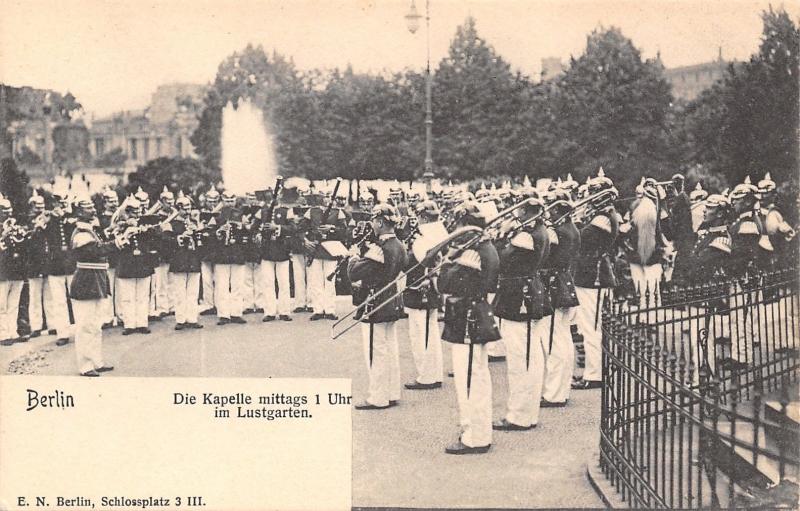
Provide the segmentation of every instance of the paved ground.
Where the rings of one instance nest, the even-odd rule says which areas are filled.
[[[400,406],[386,411],[353,412],[353,506],[509,508],[603,507],[585,477],[587,454],[595,448],[599,418],[599,390],[574,392],[566,409],[543,409],[537,430],[519,433],[495,433],[492,449],[487,455],[455,457],[443,454],[443,447],[457,437],[457,408],[452,379],[447,379],[443,388],[435,391],[405,391]],[[211,317],[204,318],[205,329],[175,332],[172,317],[152,326],[153,334],[122,337],[119,329],[106,331],[104,346],[106,360],[117,368],[107,376],[320,377],[352,377],[354,400],[360,399],[366,383],[358,327],[336,342],[329,341],[331,321],[309,322],[307,314],[296,314],[293,323],[276,322],[264,325],[256,315],[247,315],[248,324],[217,327]],[[0,362],[3,372],[66,375],[76,374],[73,344],[57,348],[52,336],[0,349]],[[491,364],[495,418],[501,418],[507,394],[507,384],[503,362]],[[413,364],[407,342],[405,321],[399,331],[402,378],[412,379]],[[339,303],[341,312],[349,309],[344,296]],[[445,346],[445,366],[449,368],[449,347]]]

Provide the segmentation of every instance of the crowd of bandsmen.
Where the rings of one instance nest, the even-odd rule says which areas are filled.
[[[346,197],[281,186],[239,197],[212,189],[195,199],[164,189],[156,201],[140,190],[121,201],[114,191],[105,191],[99,213],[90,198],[54,194],[52,205],[34,191],[28,218],[15,217],[9,201],[0,198],[0,344],[8,345],[42,335],[55,335],[56,345],[66,345],[74,332],[80,374],[92,377],[113,368],[102,361],[101,328],[121,326],[123,335],[150,334],[149,323],[175,315],[175,330],[202,328],[198,315],[217,315],[217,324],[246,323],[245,315],[258,313],[262,322],[290,321],[299,313],[310,313],[309,320],[336,320],[336,293],[351,293],[359,309],[369,386],[357,409],[384,409],[397,405],[401,391],[396,322],[407,318],[410,346],[417,374],[406,390],[440,389],[443,381],[442,339],[452,344],[452,366],[460,413],[461,436],[447,453],[479,453],[489,450],[493,430],[529,430],[538,424],[540,407],[565,407],[571,390],[597,388],[601,383],[600,305],[607,294],[626,285],[645,295],[666,280],[693,282],[721,274],[736,276],[755,268],[767,268],[791,249],[794,232],[775,205],[775,184],[768,175],[755,186],[748,180],[727,193],[709,195],[699,187],[687,194],[681,174],[666,183],[644,178],[631,201],[619,198],[611,180],[600,171],[581,185],[568,176],[538,188],[526,184],[471,193],[451,190],[425,196],[392,189],[387,200],[376,204],[376,193],[363,193],[351,207]],[[462,252],[455,243],[435,255],[430,251],[459,228],[484,228],[499,211],[524,202],[494,233]],[[507,412],[493,424],[489,358],[506,360],[509,385]],[[582,378],[574,379],[574,329],[584,338],[585,364]],[[20,336],[17,329],[21,292],[27,282],[29,334]],[[610,195],[612,199],[598,203],[584,199]],[[572,209],[581,201],[593,207]]]

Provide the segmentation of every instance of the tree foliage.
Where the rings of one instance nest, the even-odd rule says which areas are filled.
[[[11,202],[13,208],[14,214],[17,218],[24,218],[28,210],[28,192],[29,178],[25,171],[18,168],[15,161],[10,158],[5,158],[0,161],[0,193]]]
[[[178,158],[162,157],[149,161],[128,176],[127,192],[133,193],[140,187],[152,197],[157,197],[165,187],[176,193],[181,190],[194,196],[206,191],[220,180],[220,171],[208,167],[198,160],[191,158]]]

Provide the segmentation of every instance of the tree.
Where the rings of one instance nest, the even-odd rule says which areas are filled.
[[[101,168],[118,168],[123,166],[127,160],[127,154],[119,147],[111,150],[97,157],[94,162],[94,166]]]
[[[25,218],[28,211],[28,192],[29,178],[24,170],[18,168],[15,161],[10,158],[4,158],[0,163],[0,193],[11,202],[14,211],[14,215],[18,218]]]
[[[513,161],[511,153],[520,136],[518,116],[523,104],[523,91],[528,84],[524,77],[511,71],[510,66],[495,52],[494,48],[478,35],[474,18],[469,17],[457,30],[446,58],[442,60],[434,76],[433,107],[434,162],[448,175],[458,179],[511,173]]]
[[[582,179],[602,166],[621,188],[631,191],[644,173],[662,179],[672,174],[675,155],[671,145],[672,116],[670,112],[672,101],[670,87],[663,75],[663,67],[659,60],[643,60],[639,51],[618,29],[613,27],[609,29],[598,28],[588,36],[586,50],[580,57],[571,59],[570,66],[558,81],[555,91],[555,115],[560,125],[559,131],[568,141],[558,156],[556,172],[562,174],[571,171],[574,177]]]
[[[779,183],[786,181],[796,192],[798,162],[800,158],[798,137],[800,137],[798,101],[800,94],[798,79],[800,68],[800,31],[784,10],[775,11],[771,9],[762,13],[763,27],[761,44],[758,51],[746,62],[729,66],[723,81],[708,90],[687,108],[683,129],[687,147],[688,163],[704,164],[715,172],[723,173],[731,184],[741,182],[747,174],[755,181],[767,172]]]

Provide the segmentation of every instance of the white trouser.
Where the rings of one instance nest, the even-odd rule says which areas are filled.
[[[214,265],[215,299],[218,317],[223,318],[240,317],[243,311],[241,293],[244,277],[244,264],[220,264],[218,263]]]
[[[58,338],[66,338],[70,336],[70,324],[67,297],[68,289],[72,280],[72,275],[67,276],[63,275],[57,276],[53,275],[49,275],[45,284],[45,312],[49,329],[56,329]]]
[[[525,427],[537,424],[546,362],[546,344],[549,331],[550,316],[538,320],[526,321],[519,322],[503,319],[501,333],[506,345],[506,360],[509,390],[506,418],[508,422]]]
[[[262,296],[259,306],[263,307],[265,316],[289,315],[291,307],[289,261],[276,261],[262,260],[258,275],[258,287]],[[276,278],[277,280],[277,290],[276,287]]]
[[[196,323],[198,319],[199,308],[197,299],[199,291],[200,279],[200,272],[192,273],[170,273],[172,292],[174,299],[175,314],[176,324],[187,323]]]
[[[576,294],[580,304],[576,312],[576,324],[584,339],[585,367],[582,379],[590,381],[602,381],[602,322],[601,313],[602,303],[609,290],[604,289],[576,287]]]
[[[120,314],[124,328],[144,328],[148,326],[148,319],[150,288],[151,276],[141,278],[117,278],[117,291],[119,296]]]
[[[361,324],[364,353],[368,376],[368,394],[366,401],[370,404],[377,406],[388,406],[390,401],[400,400],[401,391],[398,342],[396,332],[396,322],[370,324],[366,323]]]
[[[110,294],[108,298],[104,300],[103,309],[103,322],[105,323],[114,321],[116,317],[116,292],[115,269],[111,268],[107,271],[108,275]]]
[[[214,264],[210,262],[204,261],[201,264],[201,277],[202,281],[203,297],[200,303],[200,308],[204,311],[213,308],[215,305],[214,290]]]
[[[306,258],[304,254],[291,254],[291,263],[293,272],[295,293],[294,302],[294,307],[305,307],[308,305],[307,282],[307,275]]]
[[[19,305],[21,293],[24,283],[21,279],[12,281],[0,281],[0,340],[14,339],[18,337],[17,332],[17,325]]]
[[[244,309],[255,309],[259,307],[263,304],[263,295],[264,291],[262,287],[258,285],[259,271],[261,263],[247,262],[244,265],[242,289],[241,293]]]
[[[480,447],[490,445],[492,441],[492,389],[491,378],[488,366],[487,344],[476,344],[472,345],[452,343],[452,359],[455,385],[459,409],[459,421],[462,431],[460,439],[462,443],[470,447]],[[473,350],[469,395],[467,395],[468,363],[471,346]]]
[[[736,283],[731,286],[731,300],[730,323],[731,333],[730,337],[731,343],[731,357],[736,361],[752,365],[760,361],[753,360],[754,350],[753,341],[765,341],[761,338],[762,334],[759,330],[759,322],[766,323],[765,318],[761,317],[763,313],[758,310],[759,292],[745,290],[740,284]]]
[[[416,382],[426,384],[442,382],[443,378],[443,367],[442,344],[437,317],[437,309],[422,310],[410,308],[404,309],[408,315],[409,336],[412,354],[417,372]],[[426,318],[427,320],[427,341],[426,338]]]
[[[506,349],[502,339],[488,344],[488,357],[506,357]],[[492,303],[495,295],[494,293],[487,294],[487,302]],[[498,318],[498,322],[502,323],[502,319]]]
[[[166,313],[172,310],[172,306],[169,295],[169,265],[166,263],[160,263],[154,270],[151,283],[150,306],[150,313],[154,315],[158,315]]]
[[[563,403],[569,398],[575,358],[575,351],[570,330],[570,325],[576,315],[577,307],[570,308],[557,308],[554,314],[548,322],[552,320],[552,348],[547,359],[546,368],[546,373],[542,395],[545,400],[556,403]],[[548,324],[548,338],[550,326]],[[546,346],[550,343],[549,337]]]
[[[106,299],[97,299],[93,300],[71,300],[76,323],[75,332],[75,350],[79,372],[84,373],[98,368],[103,367],[102,346],[102,332],[101,327],[103,322]]]
[[[28,315],[31,332],[39,331],[43,329],[43,308],[42,304],[43,300],[44,281],[44,277],[34,277],[28,279],[29,287],[29,298]]]
[[[660,304],[660,285],[663,269],[660,264],[655,264],[646,266],[630,263],[630,269],[631,277],[635,288],[640,295],[640,306],[645,307],[654,307]]]
[[[336,297],[335,282],[326,280],[326,277],[335,270],[338,261],[332,260],[315,259],[309,268],[307,274],[309,302],[315,313],[322,313],[335,314]]]

